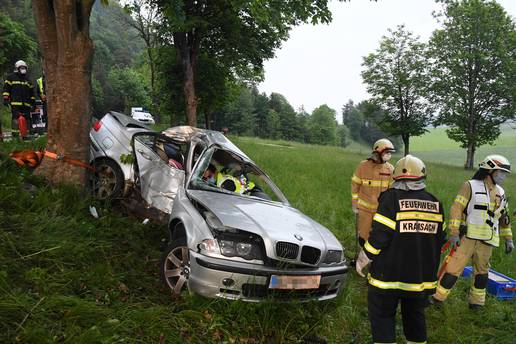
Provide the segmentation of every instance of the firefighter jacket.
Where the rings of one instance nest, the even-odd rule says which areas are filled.
[[[390,189],[380,194],[378,212],[374,215],[372,231],[364,247],[364,251],[372,261],[368,278],[369,285],[380,293],[396,295],[403,297],[422,297],[434,294],[437,286],[437,272],[439,264],[441,246],[445,242],[444,221],[444,215],[442,205],[434,196],[424,190],[410,191],[395,189]]]
[[[462,222],[466,225],[466,236],[471,239],[481,240],[490,245],[498,247],[500,235],[506,239],[512,239],[512,235],[507,208],[507,202],[503,188],[498,185],[494,184],[490,178],[486,178],[483,180],[471,180],[464,183],[461,188],[452,205],[448,224],[452,235],[459,235],[460,231],[459,228]]]
[[[371,213],[375,212],[378,206],[378,198],[381,192],[385,191],[392,183],[392,175],[394,168],[390,163],[375,163],[372,159],[368,159],[361,162],[358,166],[352,178],[351,186],[352,202],[353,206],[356,206],[359,210],[363,210]]]
[[[17,73],[13,73],[6,78],[4,82],[3,93],[3,97],[9,99],[9,102],[12,108],[16,109],[17,108],[32,107],[35,103],[35,99],[33,86],[29,80],[24,76]]]

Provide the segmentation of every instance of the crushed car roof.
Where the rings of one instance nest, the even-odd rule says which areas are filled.
[[[172,127],[162,131],[162,134],[174,140],[185,143],[190,141],[194,138],[197,138],[204,142],[208,146],[216,145],[226,150],[228,150],[238,154],[243,158],[251,162],[251,159],[235,145],[225,136],[221,132],[210,130],[202,129],[190,126],[179,126],[175,127]]]

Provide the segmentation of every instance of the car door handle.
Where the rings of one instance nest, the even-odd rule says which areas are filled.
[[[141,156],[147,160],[151,160],[151,157],[141,149],[136,150],[141,154]]]

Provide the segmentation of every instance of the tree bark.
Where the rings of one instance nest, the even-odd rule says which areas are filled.
[[[404,145],[404,156],[406,156],[410,154],[410,135],[408,134],[401,134]]]
[[[89,126],[91,115],[90,101],[91,93],[91,74],[93,51],[93,44],[89,36],[89,21],[92,7],[95,0],[33,0],[32,4],[37,28],[37,35],[43,58],[43,66],[46,78],[46,88],[48,103],[48,129],[46,150],[55,153],[79,160],[89,162]],[[44,176],[51,184],[72,184],[84,187],[86,183],[86,169],[50,159],[46,157],[35,173]]]
[[[197,109],[198,101],[196,95],[195,84],[196,66],[198,54],[199,43],[199,34],[193,29],[187,32],[178,32],[174,33],[174,44],[177,50],[179,59],[181,63],[183,71],[183,89],[185,98],[186,116],[188,125],[193,126],[197,126]]]
[[[472,140],[468,142],[467,153],[467,157],[465,167],[465,169],[469,170],[473,169],[474,161],[474,157],[476,149],[474,142]]]

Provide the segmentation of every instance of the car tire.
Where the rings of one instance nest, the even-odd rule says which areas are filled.
[[[114,161],[106,159],[95,160],[93,164],[94,171],[90,176],[89,185],[90,191],[95,198],[101,200],[111,200],[121,197],[124,186],[124,175],[119,165]]]
[[[174,297],[179,297],[182,291],[188,288],[188,279],[191,271],[190,268],[190,262],[189,251],[187,245],[186,238],[182,237],[171,242],[165,249],[160,265],[160,271],[161,277],[165,284],[171,291]]]

